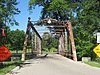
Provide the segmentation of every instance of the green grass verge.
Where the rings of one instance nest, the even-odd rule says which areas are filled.
[[[15,62],[7,62],[3,64],[5,65],[1,68],[0,69],[0,75],[4,75],[9,72],[17,66],[17,65],[22,63],[22,61],[17,61],[17,63]]]
[[[2,69],[0,69],[0,75],[4,75],[9,72],[17,66],[13,65],[11,66],[9,66]]]
[[[89,62],[85,62],[83,63],[87,64],[91,66],[100,68],[100,63],[98,62],[93,61]]]

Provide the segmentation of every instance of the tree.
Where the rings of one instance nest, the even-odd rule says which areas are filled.
[[[94,33],[97,34],[95,33],[100,32],[100,8],[99,10],[100,6],[100,1],[98,0],[85,0],[84,2],[80,3],[79,4],[78,8],[76,9],[77,15],[77,17],[75,21],[73,22],[77,25],[75,27],[74,25],[74,30],[76,45],[78,57],[82,58],[80,57],[85,56],[89,56],[93,58],[95,58],[94,51],[93,53],[93,48],[97,45],[96,42],[96,36],[95,38]]]
[[[0,24],[3,25],[3,24],[8,25],[10,23],[12,25],[18,25],[18,21],[17,23],[15,19],[14,20],[14,15],[21,13],[20,12],[18,8],[16,8],[17,3],[18,4],[17,0],[0,0]]]
[[[9,25],[18,25],[18,22],[15,20],[14,15],[16,15],[20,13],[19,9],[15,6],[18,4],[17,0],[0,0],[0,40],[2,40],[0,43],[0,46],[4,44],[1,43],[3,43],[3,38],[1,34],[2,27],[5,31],[5,34],[9,33],[10,30]],[[6,36],[6,38],[7,38],[7,37]]]
[[[58,47],[58,43],[59,45],[58,39],[57,39],[51,35],[47,32],[46,31],[43,35],[42,44],[42,48],[48,51],[49,50],[53,48],[57,49]]]
[[[13,30],[9,32],[8,37],[9,38],[8,41],[9,39],[8,44],[10,44],[10,48],[14,49],[14,50],[18,49],[16,50],[22,50],[23,49],[24,41],[25,33],[22,29],[22,31],[17,29],[15,30]]]
[[[34,7],[38,5],[43,7],[42,12],[41,10],[42,15],[41,18],[43,18],[41,19],[50,17],[58,20],[66,20],[70,14],[69,11],[70,11],[69,8],[69,4],[68,3],[72,1],[69,0],[30,0],[29,5],[30,5],[30,9],[32,9],[32,7]]]

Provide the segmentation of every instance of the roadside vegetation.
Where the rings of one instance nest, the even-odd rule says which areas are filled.
[[[87,64],[91,66],[100,68],[100,62],[92,61],[88,62],[83,62],[86,64]]]
[[[98,57],[96,57],[95,60],[90,61],[92,60],[86,61],[84,61],[82,62],[91,66],[100,68],[100,58]]]
[[[23,63],[21,62],[23,61],[15,61],[11,62],[3,62],[3,64],[4,65],[0,66],[0,75],[4,75],[9,72],[17,66]]]

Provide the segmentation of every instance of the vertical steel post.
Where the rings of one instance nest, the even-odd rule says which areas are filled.
[[[68,39],[67,37],[67,32],[65,28],[64,32],[65,30],[65,37],[64,35],[65,41],[65,49],[67,52],[68,48],[68,44],[67,46],[68,42],[67,38]]]
[[[39,37],[39,54],[41,54],[41,39]]]
[[[28,21],[28,22],[27,26],[25,39],[24,44],[22,55],[22,59],[20,60],[25,61],[26,55],[26,49],[28,40],[29,32],[31,27],[30,24],[30,20],[29,22],[30,18]]]
[[[61,43],[62,51],[63,54],[65,46],[64,43],[64,35],[62,31]]]
[[[36,57],[37,55],[37,36],[35,32],[34,34],[34,46]]]
[[[59,38],[59,54],[61,54],[61,35]]]
[[[62,33],[59,39],[59,54],[63,55],[64,51],[64,34]]]
[[[31,51],[33,55],[34,47],[34,31],[32,29],[32,40],[31,38],[32,44],[32,51]]]
[[[73,60],[76,61],[77,61],[76,49],[75,46],[73,33],[72,28],[71,22],[69,20],[66,24],[68,28],[70,37],[72,49],[73,56]]]
[[[39,56],[39,37],[37,35],[37,45],[36,43],[37,47],[36,45],[37,51],[37,56]]]

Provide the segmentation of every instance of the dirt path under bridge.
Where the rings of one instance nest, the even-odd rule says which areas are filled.
[[[98,68],[92,67],[83,63],[79,62],[75,62],[60,55],[55,54],[55,55],[50,54],[50,55],[47,56],[47,58],[40,58],[28,60],[26,63],[28,63],[22,67],[22,68],[18,70],[14,70],[16,71],[15,74],[12,75],[100,75],[100,68]]]

